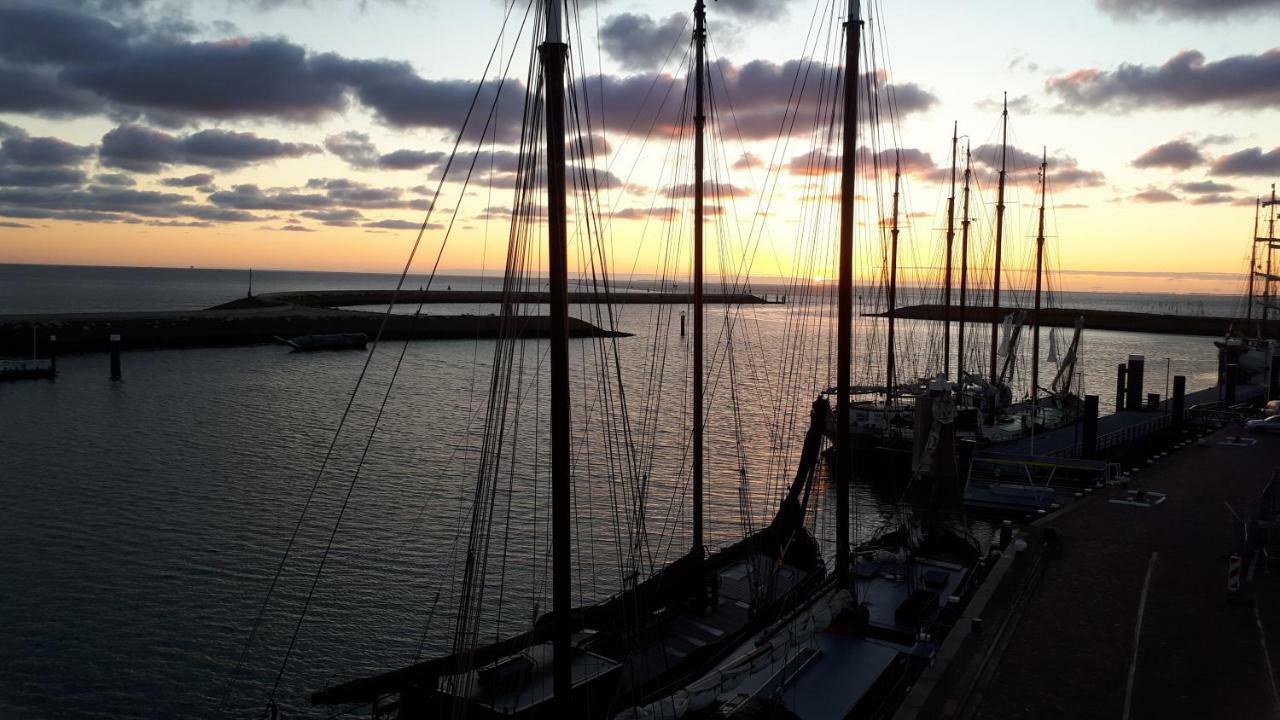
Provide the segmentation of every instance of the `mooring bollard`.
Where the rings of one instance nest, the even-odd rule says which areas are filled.
[[[48,352],[49,356],[51,372],[54,377],[57,373],[57,334],[50,334],[49,339]]]
[[[1000,549],[1005,549],[1009,544],[1012,538],[1012,524],[1010,520],[1007,519],[1002,521],[1002,522],[999,532],[998,540]]]
[[[681,312],[680,317],[680,336],[685,338],[686,332],[686,314],[683,312]]]
[[[112,380],[118,380],[122,378],[120,352],[121,354],[121,336],[118,334],[111,334],[109,338],[110,342],[110,371]]]
[[[983,629],[983,623],[982,618],[976,617],[971,618],[971,632],[975,635],[982,635]]]

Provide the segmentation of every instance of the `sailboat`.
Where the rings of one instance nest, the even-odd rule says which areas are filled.
[[[869,460],[862,465],[864,477],[897,483],[919,471],[923,462],[921,432],[934,427],[934,415],[953,416],[942,427],[945,445],[978,450],[1077,422],[1084,408],[1075,386],[1084,323],[1077,321],[1067,349],[1050,360],[1058,367],[1048,388],[1041,385],[1041,310],[1045,293],[1045,214],[1048,190],[1048,160],[1046,151],[1039,169],[1039,199],[1032,308],[1007,310],[1001,304],[1008,159],[1008,109],[1006,100],[1001,119],[1001,139],[993,249],[991,307],[985,308],[989,330],[988,371],[984,374],[967,368],[972,325],[971,286],[971,186],[972,182],[971,151],[965,147],[961,203],[957,203],[958,127],[953,127],[949,195],[947,200],[941,324],[942,364],[935,373],[903,382],[897,376],[895,359],[898,348],[895,343],[899,172],[895,177],[888,278],[885,365],[885,386],[863,388],[864,394],[855,405],[856,446]],[[1027,396],[1015,402],[1012,383],[1028,326],[1032,344]],[[958,308],[952,305],[957,204],[961,205]],[[953,460],[924,468],[934,480],[955,481],[959,472]],[[956,321],[956,353],[951,352],[953,315]],[[935,407],[942,401],[948,408]]]
[[[540,718],[607,717],[636,705],[706,668],[726,650],[781,617],[811,595],[828,575],[816,541],[804,525],[809,492],[816,476],[828,404],[815,401],[794,478],[770,524],[726,548],[708,554],[703,534],[704,462],[703,333],[704,105],[706,14],[703,0],[694,3],[695,92],[692,451],[692,541],[687,552],[668,565],[604,602],[574,607],[570,585],[575,561],[571,502],[573,430],[570,421],[566,177],[565,4],[551,0],[542,3],[544,39],[539,46],[547,203],[551,329],[550,342],[550,444],[552,608],[525,631],[494,642],[474,643],[476,633],[459,633],[454,652],[383,673],[356,679],[313,693],[312,702],[322,705],[369,704],[375,717],[409,718],[446,716]],[[838,564],[847,579],[847,491],[845,487],[845,553]],[[513,312],[512,304],[504,302],[503,313]],[[468,564],[479,553],[468,550]]]
[[[1276,338],[1273,314],[1277,309],[1274,288],[1278,278],[1273,262],[1278,240],[1274,231],[1278,204],[1274,183],[1268,199],[1257,198],[1255,202],[1255,220],[1251,239],[1250,268],[1247,281],[1245,328],[1229,327],[1223,339],[1214,343],[1219,350],[1218,384],[1220,389],[1219,401],[1231,406],[1244,397],[1236,389],[1250,385],[1273,389],[1280,385],[1280,365],[1275,359],[1280,352],[1280,340]],[[1265,207],[1267,220],[1267,235],[1260,234],[1260,218]],[[1257,250],[1261,244],[1263,251],[1261,259]],[[1255,318],[1255,306],[1260,309]]]

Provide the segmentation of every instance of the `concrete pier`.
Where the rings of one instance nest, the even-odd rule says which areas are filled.
[[[1007,555],[966,611],[966,615],[900,709],[897,718],[982,718],[987,719],[1280,717],[1275,661],[1280,650],[1280,578],[1242,567],[1242,602],[1227,597],[1228,557],[1245,556],[1246,523],[1257,512],[1260,495],[1280,463],[1280,436],[1247,434],[1237,425],[1202,436],[1188,432],[1189,445],[1174,444],[1167,454],[1137,474],[1131,486],[1095,493],[1018,531],[1028,545],[1022,553]],[[979,618],[985,630],[981,635],[964,630]]]

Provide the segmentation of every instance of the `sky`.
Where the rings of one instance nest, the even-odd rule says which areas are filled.
[[[505,255],[531,28],[517,32],[525,8],[490,0],[454,4],[431,0],[211,0],[0,0],[0,263],[27,263],[380,271],[401,270],[435,197],[415,270],[435,261],[447,272],[501,269]],[[949,185],[952,127],[973,150],[977,233],[990,235],[1002,92],[1009,95],[1013,185],[1007,235],[1013,264],[1026,264],[1034,230],[1036,165],[1042,152],[1049,157],[1051,259],[1064,289],[1233,293],[1242,288],[1254,221],[1254,202],[1280,175],[1280,138],[1273,126],[1280,95],[1280,0],[1073,0],[1066,2],[881,0],[864,4],[876,92],[893,103],[895,122],[863,129],[861,160],[899,158],[903,169],[904,261],[925,275],[938,265]],[[763,277],[830,273],[826,259],[798,260],[803,235],[827,238],[834,176],[820,90],[788,104],[795,78],[837,66],[840,14],[824,1],[719,0],[708,4],[712,94],[716,97],[711,206],[721,212],[719,234],[739,237],[712,254],[711,269]],[[661,219],[688,218],[688,146],[676,126],[690,26],[688,3],[581,1],[571,45],[572,61],[593,111],[589,157],[575,162],[595,169],[613,264],[642,274],[685,262],[688,244],[660,234]],[[861,232],[875,255],[876,216],[887,216],[891,177],[864,181]],[[468,106],[485,77],[479,108],[497,107],[493,133],[464,132],[451,174],[440,180]],[[789,111],[800,121],[782,140],[778,133]],[[474,158],[477,171],[465,188],[458,179]]]

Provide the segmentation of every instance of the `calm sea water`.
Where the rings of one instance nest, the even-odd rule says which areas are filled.
[[[108,381],[105,356],[64,356],[58,381],[0,384],[0,710],[1,717],[201,717],[254,715],[270,690],[341,507],[347,505],[277,694],[293,715],[326,716],[306,706],[309,691],[365,673],[389,669],[448,647],[456,607],[461,530],[474,484],[494,344],[450,341],[379,347],[324,475],[317,474],[366,356],[358,353],[292,354],[277,347],[127,352],[122,383]],[[825,304],[816,302],[750,307],[733,316],[734,354],[728,361],[724,309],[711,312],[708,533],[714,544],[727,543],[768,518],[794,461],[809,399],[831,380]],[[687,341],[678,337],[678,308],[633,306],[620,309],[617,326],[635,335],[617,341],[638,464],[649,474],[647,556],[654,565],[676,556],[687,541]],[[515,631],[546,607],[545,463],[538,453],[545,435],[545,346],[533,341],[518,346],[508,422],[511,451],[494,492],[496,547],[489,560],[492,598],[504,604],[487,618],[486,632]],[[589,342],[574,345],[578,597],[587,600],[616,590],[626,569],[626,488],[618,479],[623,450],[607,431],[619,417],[620,397],[608,403],[597,390],[612,371]],[[225,271],[0,266],[0,313],[207,307],[245,294],[248,273]],[[1133,351],[1147,354],[1148,387],[1163,394],[1166,366],[1195,389],[1211,384],[1217,367],[1210,339],[1088,331],[1083,352],[1085,389],[1109,403],[1115,365]],[[254,275],[255,291],[392,286],[388,276],[261,272]],[[1058,304],[1143,309],[1229,307],[1231,298],[1081,296]],[[317,476],[317,491],[242,670],[232,677],[256,615]],[[923,370],[938,354],[930,324],[902,323],[903,374]],[[869,320],[858,328],[857,376],[873,381],[882,363],[874,351],[884,326]],[[865,537],[880,525],[893,503],[858,488],[856,536]],[[402,349],[405,357],[376,432],[373,423]],[[829,535],[825,484],[815,499],[819,535]],[[480,279],[439,278],[455,287],[481,287]],[[360,477],[351,479],[371,436]]]

